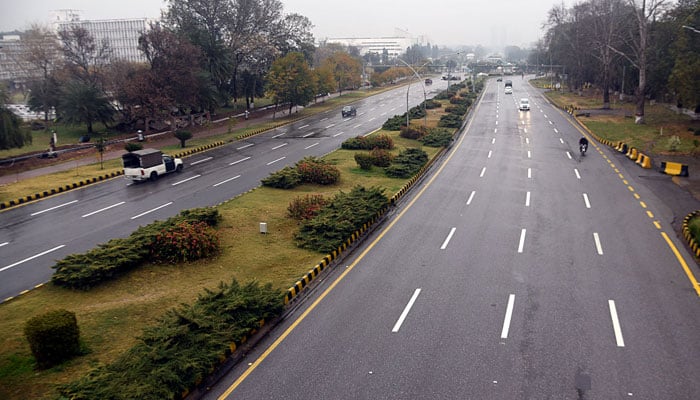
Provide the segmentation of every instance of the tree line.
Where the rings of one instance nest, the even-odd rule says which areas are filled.
[[[635,91],[635,123],[643,123],[645,100],[675,101],[680,106],[700,112],[700,32],[700,0],[679,0],[675,3],[667,0],[585,0],[568,8],[563,5],[554,6],[548,13],[545,36],[537,45],[527,61],[531,64],[556,66],[558,73],[564,75],[570,88],[576,90],[591,82],[602,89],[604,108],[610,108],[610,91]]]

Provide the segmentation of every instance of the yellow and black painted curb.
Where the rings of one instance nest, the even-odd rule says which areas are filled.
[[[222,146],[227,143],[223,141],[218,141],[213,143],[212,143],[183,151],[173,154],[173,157],[181,158],[197,153],[207,150]]]
[[[696,210],[685,217],[682,224],[682,233],[687,242],[696,258],[700,258],[700,245],[696,239],[694,238],[689,226],[691,220],[696,217],[700,216],[700,210]]]
[[[119,176],[124,174],[122,170],[116,170],[106,174],[78,181],[71,184],[62,186],[30,195],[25,196],[18,199],[7,201],[0,203],[0,210],[9,208],[30,202],[36,200],[75,189],[99,182]]]
[[[689,176],[688,165],[683,164],[674,162],[661,161],[660,172],[669,175],[688,177]]]

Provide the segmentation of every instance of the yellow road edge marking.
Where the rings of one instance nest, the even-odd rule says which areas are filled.
[[[248,367],[245,372],[232,383],[227,390],[218,397],[218,400],[223,400],[227,398],[286,338],[320,303],[344,278],[373,248],[393,227],[424,193],[431,185],[460,147],[472,124],[473,119],[470,119],[460,139],[442,164],[424,186],[416,195],[386,228],[379,233],[379,234],[357,258],[354,262],[349,265],[309,307]],[[479,102],[474,112],[475,114],[480,107],[481,103]]]
[[[641,198],[639,194],[635,193],[634,192],[634,197],[638,200]]]
[[[646,209],[647,207],[646,203],[643,201],[638,202],[640,203],[641,207]]]
[[[649,218],[653,219],[654,217],[653,213],[651,211],[647,211],[647,216],[648,214]]]
[[[700,286],[697,280],[690,269],[687,263],[676,247],[665,232],[661,232],[662,237],[663,237],[672,251],[683,268],[687,276],[696,292],[696,293],[700,298]]]
[[[628,191],[629,190],[632,192],[634,192],[634,188],[633,187],[628,185],[627,189],[628,187]]]
[[[653,222],[656,227],[656,228],[660,230],[661,228],[661,226],[659,222],[657,221],[655,221]]]

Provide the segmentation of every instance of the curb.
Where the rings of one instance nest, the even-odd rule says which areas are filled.
[[[700,215],[700,210],[696,210],[685,217],[682,224],[682,233],[687,242],[696,258],[700,258],[700,244],[696,241],[691,232],[689,226],[689,222],[694,218]]]

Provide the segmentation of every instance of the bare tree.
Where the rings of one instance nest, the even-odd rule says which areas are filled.
[[[48,122],[50,110],[57,105],[58,97],[58,82],[53,74],[61,62],[60,47],[55,35],[49,28],[36,24],[31,26],[22,41],[22,58],[30,67],[32,71],[29,75],[31,91],[29,105],[33,110],[44,112],[44,120]]]
[[[63,54],[67,69],[75,79],[94,86],[99,86],[101,77],[101,69],[108,65],[111,57],[111,49],[106,39],[98,43],[90,33],[84,28],[79,25],[72,25],[63,30],[59,31],[59,37],[61,41]]]

